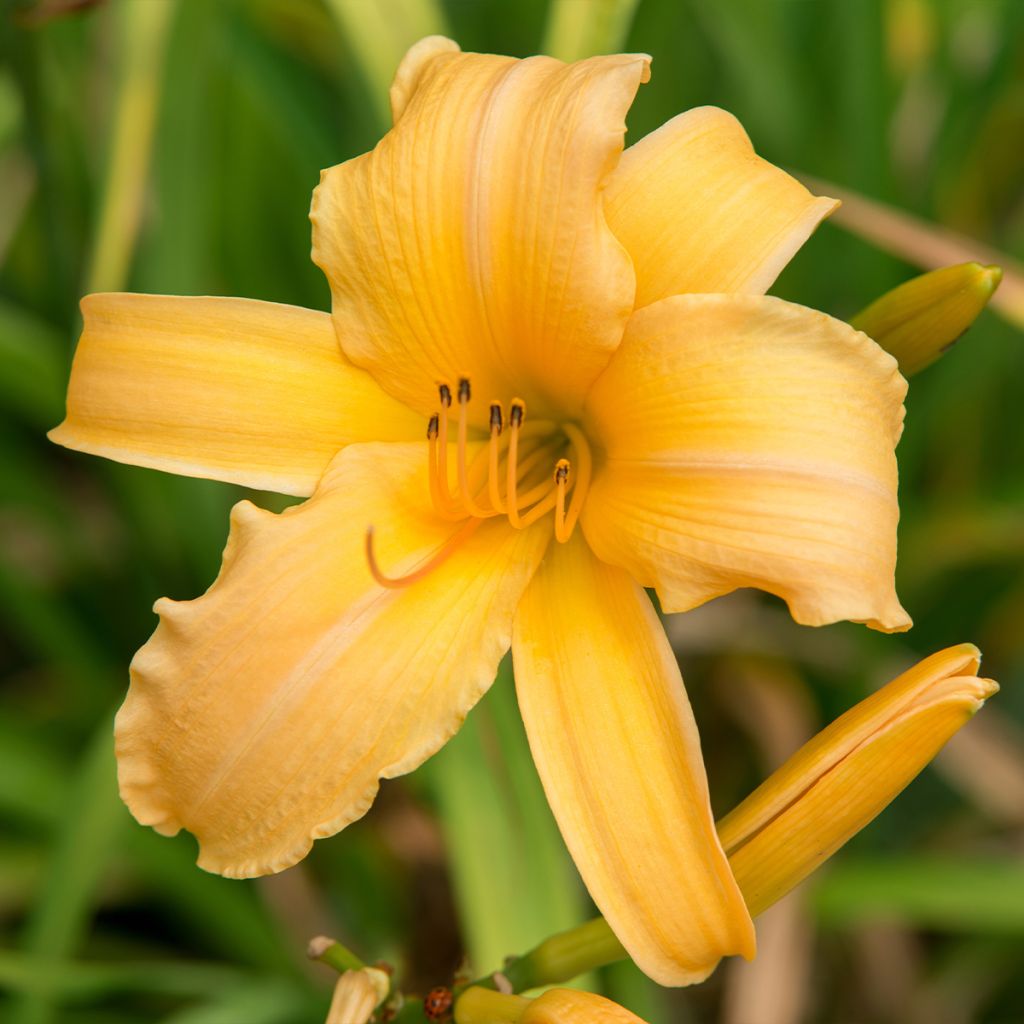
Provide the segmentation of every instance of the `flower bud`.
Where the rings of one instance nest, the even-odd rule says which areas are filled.
[[[974,645],[966,644],[935,653],[851,709],[809,742],[718,824],[718,830],[732,870],[752,916],[757,916],[793,888],[887,806],[998,688],[995,682],[977,677],[980,655]]]
[[[939,269],[914,278],[887,292],[851,320],[851,325],[867,334],[896,358],[903,375],[909,377],[936,361],[969,328],[986,305],[1001,281],[1003,271],[997,266],[985,266],[971,262]]]

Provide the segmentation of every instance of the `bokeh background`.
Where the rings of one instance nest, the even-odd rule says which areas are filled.
[[[653,74],[628,119],[632,140],[689,106],[716,103],[738,114],[762,155],[788,168],[823,178],[1018,257],[1024,253],[1024,7],[1020,0],[562,0],[118,0],[105,3],[5,2],[0,41],[0,1019],[16,1024],[301,1024],[324,1019],[331,972],[304,961],[305,940],[321,931],[338,936],[368,960],[389,959],[411,986],[446,981],[465,953],[480,972],[593,913],[563,848],[530,763],[507,670],[452,744],[413,776],[386,784],[373,811],[287,874],[243,884],[201,873],[190,836],[166,840],[135,824],[116,798],[110,720],[125,690],[128,659],[154,628],[153,599],[197,596],[215,576],[237,488],[108,463],[51,447],[43,433],[59,421],[82,293],[101,289],[239,295],[328,308],[328,287],[309,259],[308,201],[320,169],[369,149],[386,126],[385,85],[405,46],[429,31],[447,31],[466,49],[573,57],[623,47],[653,54]],[[779,601],[744,591],[668,623],[701,727],[716,812],[724,813],[813,731],[920,656],[963,639],[979,643],[1003,691],[906,793],[803,888],[760,920],[761,957],[752,965],[727,965],[701,988],[664,992],[623,964],[586,981],[653,1022],[962,1024],[1024,1020],[1024,340],[1009,278],[1001,312],[988,311],[954,351],[912,381],[902,445],[899,590],[917,625],[908,635],[885,637],[849,624],[816,630],[793,626]],[[846,317],[914,272],[901,231],[886,227],[873,244],[826,223],[781,278],[774,293]],[[930,260],[927,230],[913,258]],[[257,502],[280,509],[283,499],[257,493]]]

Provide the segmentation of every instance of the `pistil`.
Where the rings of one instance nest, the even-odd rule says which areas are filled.
[[[365,554],[370,573],[380,586],[391,589],[400,589],[408,586],[427,576],[451,557],[472,535],[480,525],[482,519],[470,518],[462,525],[429,560],[412,572],[399,577],[388,576],[381,570],[374,551],[374,527],[370,524],[365,535]]]

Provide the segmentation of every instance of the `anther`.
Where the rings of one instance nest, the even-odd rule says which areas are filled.
[[[470,402],[471,390],[469,378],[461,377],[458,383],[458,400],[460,404],[464,404]]]
[[[501,404],[497,402],[490,403],[489,425],[491,433],[497,436],[501,435],[503,427],[503,417]]]
[[[435,414],[430,417],[428,422],[427,439],[431,441],[435,440],[437,438],[439,431],[439,414]]]
[[[525,405],[521,399],[515,398],[510,404],[509,420],[511,428],[517,428],[521,427],[525,416]]]
[[[439,392],[440,403],[444,409],[450,408],[452,401],[452,397],[450,387],[445,383],[441,383],[438,388]]]
[[[568,460],[563,458],[559,460],[556,464],[554,475],[554,480],[556,484],[565,484],[568,479],[570,464]]]

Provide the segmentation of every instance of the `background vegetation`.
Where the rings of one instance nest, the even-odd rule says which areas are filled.
[[[243,295],[327,309],[328,288],[309,257],[308,199],[320,169],[369,149],[384,128],[383,87],[405,45],[430,30],[447,30],[466,49],[573,56],[622,46],[654,55],[653,77],[629,117],[632,140],[688,106],[715,103],[735,112],[769,160],[840,184],[1019,256],[1024,250],[1024,5],[1017,0],[642,0],[635,7],[596,0],[489,2],[485,0],[123,0],[107,3],[6,2],[0,29],[0,1018],[15,1024],[290,1024],[324,1019],[331,972],[303,962],[305,939],[325,930],[425,987],[446,979],[466,951],[481,970],[592,913],[543,803],[505,673],[451,745],[414,776],[387,784],[373,812],[285,875],[242,884],[199,872],[189,836],[167,841],[136,825],[116,797],[110,731],[131,655],[154,628],[153,599],[198,595],[215,575],[237,489],[113,464],[51,447],[43,432],[58,422],[83,292],[100,289]],[[855,626],[796,628],[777,601],[745,591],[668,623],[701,725],[716,811],[725,812],[811,732],[917,657],[962,639],[978,642],[1003,690],[935,765],[805,888],[761,920],[761,957],[752,965],[729,965],[696,991],[663,992],[623,965],[590,981],[653,1022],[1012,1022],[1024,1017],[1024,520],[1021,311],[1004,302],[1004,317],[990,311],[951,354],[912,382],[901,464],[900,593],[917,624],[907,636],[885,637]],[[775,293],[845,317],[912,273],[895,234],[880,248],[826,224],[787,270]]]

